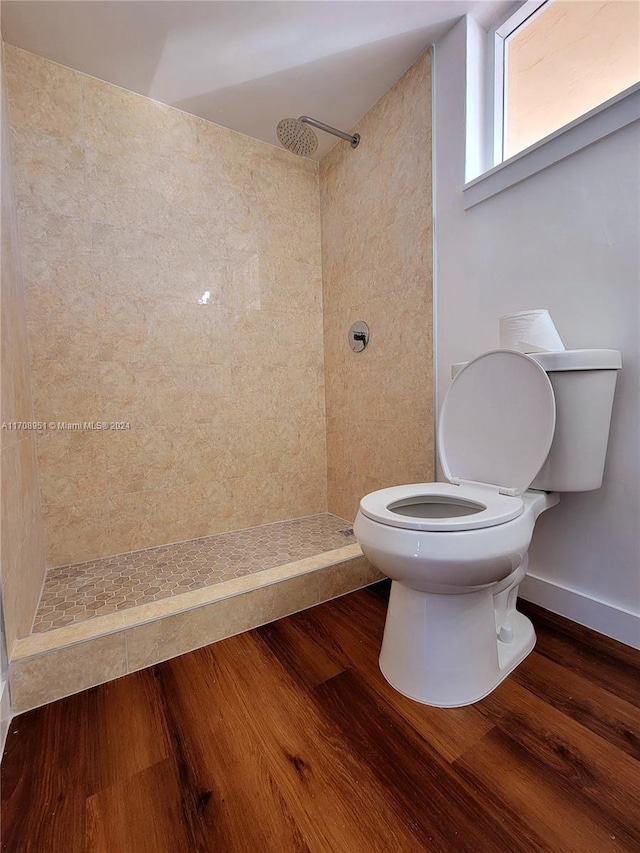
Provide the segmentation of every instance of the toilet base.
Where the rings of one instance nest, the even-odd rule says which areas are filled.
[[[491,587],[470,593],[445,595],[415,590],[393,581],[380,658],[380,668],[386,680],[403,695],[421,703],[438,707],[459,707],[477,702],[491,692],[534,648],[536,637],[531,621],[513,608],[507,616],[508,627],[502,634],[508,642],[498,638],[496,631],[494,596]]]

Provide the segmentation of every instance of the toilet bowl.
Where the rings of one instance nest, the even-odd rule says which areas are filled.
[[[408,484],[379,490],[363,497],[353,529],[365,556],[393,582],[380,657],[382,674],[399,692],[426,704],[447,708],[470,704],[489,694],[533,649],[536,637],[530,621],[515,609],[518,587],[527,570],[529,548],[538,516],[559,502],[559,492],[579,483],[580,488],[598,488],[601,483],[616,373],[621,364],[617,350],[585,350],[530,356],[505,349],[485,353],[455,371],[455,377],[445,399],[439,421],[438,452],[447,482]],[[579,381],[558,384],[552,373],[580,373]],[[569,446],[572,457],[568,464],[565,451],[553,454],[556,443]],[[554,355],[550,366],[544,355]]]

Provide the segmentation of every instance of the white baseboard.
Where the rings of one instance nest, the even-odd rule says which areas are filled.
[[[625,609],[611,603],[590,597],[584,593],[529,573],[520,586],[519,595],[524,599],[575,622],[635,648],[640,650],[640,614]]]
[[[9,685],[6,679],[0,680],[0,759],[3,754],[6,738],[10,722],[12,717],[10,700]]]

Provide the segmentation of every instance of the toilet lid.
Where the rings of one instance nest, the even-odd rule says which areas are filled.
[[[550,380],[542,367],[526,355],[511,350],[499,350],[486,353],[469,362],[456,376],[445,398],[439,424],[438,449],[444,473],[451,482],[466,480],[498,486],[513,495],[524,492],[540,470],[549,452],[554,435],[556,416],[555,400]]]

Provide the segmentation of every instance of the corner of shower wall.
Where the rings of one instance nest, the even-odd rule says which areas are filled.
[[[328,481],[328,511],[345,518],[355,518],[361,497],[374,490],[396,484],[428,481],[434,478],[432,309],[431,58],[430,47],[351,130],[362,137],[357,150],[339,142],[321,161],[320,172]],[[366,320],[371,332],[370,343],[361,354],[350,351],[347,332],[355,320]]]
[[[14,193],[13,167],[4,73],[3,69],[0,82],[1,92],[1,283],[0,287],[1,315],[1,423],[0,440],[2,471],[1,504],[2,508],[1,579],[6,648],[9,658],[15,641],[29,634],[43,583],[45,567],[43,526],[37,470],[35,432],[27,426],[33,422],[24,289],[16,200]]]

